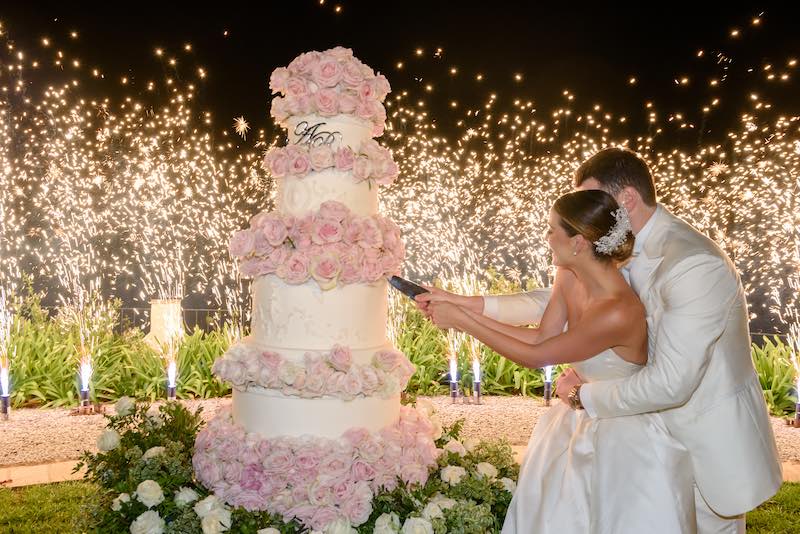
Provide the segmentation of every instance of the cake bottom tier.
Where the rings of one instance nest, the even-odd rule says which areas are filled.
[[[413,408],[399,405],[397,419],[377,432],[355,426],[336,438],[309,435],[293,437],[284,436],[267,438],[256,432],[249,432],[235,422],[232,410],[224,410],[199,433],[196,441],[193,464],[198,481],[227,503],[253,511],[265,511],[282,516],[286,522],[296,519],[313,530],[322,530],[334,521],[345,519],[355,527],[367,521],[372,511],[372,499],[382,490],[392,491],[401,480],[408,485],[425,484],[441,452],[434,443],[435,428],[425,413]],[[348,417],[345,410],[338,417]]]

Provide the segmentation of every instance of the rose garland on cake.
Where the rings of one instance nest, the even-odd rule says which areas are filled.
[[[316,172],[331,168],[340,171],[352,171],[353,177],[357,183],[367,180],[372,180],[382,185],[390,185],[398,175],[398,166],[393,160],[390,151],[380,145],[372,138],[363,142],[358,152],[353,151],[350,147],[344,146],[334,150],[330,145],[311,147],[307,145],[293,145],[271,149],[265,156],[261,166],[275,178],[289,177],[301,179],[311,172]]]
[[[441,426],[437,428],[424,411],[402,406],[399,421],[375,434],[361,428],[348,430],[339,440],[308,437],[284,437],[265,439],[256,433],[248,433],[234,422],[229,409],[218,415],[197,435],[193,464],[198,480],[229,505],[242,507],[249,511],[264,510],[281,515],[288,522],[295,518],[315,530],[320,530],[343,518],[355,527],[365,523],[371,515],[373,497],[381,490],[392,490],[397,487],[398,479],[409,485],[424,485],[442,450],[437,448],[434,441],[441,436]]]
[[[289,116],[305,115],[316,113],[322,116],[334,116],[338,114],[352,115],[373,123],[372,135],[377,136],[382,135],[385,125],[386,111],[382,103],[391,89],[387,79],[354,57],[351,49],[337,47],[323,52],[312,51],[300,55],[286,67],[281,67],[272,72],[270,79],[270,88],[273,94],[279,93],[283,95],[272,99],[271,114],[278,123],[283,123]]]
[[[319,211],[302,217],[287,216],[276,212],[262,212],[251,219],[250,228],[236,232],[229,243],[230,254],[240,260],[240,273],[247,277],[274,274],[289,284],[303,284],[312,277],[324,291],[338,286],[356,283],[372,283],[398,272],[404,258],[405,252],[399,229],[390,219],[377,215],[362,217],[355,216],[344,204],[336,201],[326,201],[320,207]]]
[[[323,354],[306,353],[302,362],[292,362],[276,352],[260,350],[240,342],[230,347],[228,351],[214,362],[213,371],[216,376],[239,387],[256,386],[280,390],[283,394],[308,398],[331,396],[350,401],[356,397],[378,395],[384,398],[391,398],[403,391],[416,369],[401,351],[385,350],[374,353],[371,363],[353,364],[351,349],[336,344],[330,352]]]

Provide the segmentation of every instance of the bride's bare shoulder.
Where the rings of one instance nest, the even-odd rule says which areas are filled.
[[[630,325],[637,322],[645,320],[646,312],[642,303],[635,295],[619,294],[596,302],[592,307],[592,312],[595,317],[602,317],[609,322],[621,326]]]

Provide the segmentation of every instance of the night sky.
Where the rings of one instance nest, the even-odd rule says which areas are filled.
[[[776,112],[796,113],[798,105],[796,82],[765,84],[763,65],[773,63],[777,72],[789,58],[800,55],[800,2],[782,2],[775,6],[661,2],[619,7],[597,2],[584,5],[568,2],[350,2],[288,1],[264,3],[218,2],[209,7],[185,4],[131,2],[112,8],[110,3],[76,2],[6,4],[0,8],[0,20],[21,49],[44,54],[39,40],[46,35],[58,43],[68,57],[80,57],[84,70],[98,65],[106,77],[103,95],[116,85],[121,95],[140,92],[148,79],[176,74],[190,80],[201,65],[210,73],[203,83],[199,101],[203,110],[211,110],[219,127],[229,128],[234,117],[243,116],[256,128],[269,128],[267,78],[274,67],[287,65],[299,52],[341,45],[353,48],[357,57],[387,76],[395,91],[409,89],[425,97],[427,109],[444,134],[455,119],[448,105],[451,100],[459,101],[458,117],[466,105],[480,103],[494,91],[503,99],[533,100],[540,110],[552,110],[566,103],[561,92],[567,89],[576,95],[576,109],[602,103],[605,109],[631,116],[631,128],[644,123],[643,101],[653,100],[662,113],[685,113],[699,122],[701,105],[719,95],[726,105],[708,117],[703,135],[723,134],[747,104],[746,97],[752,90],[769,99]],[[708,79],[728,75],[717,89],[708,86]],[[160,60],[154,56],[155,47],[163,47],[166,56]],[[178,69],[166,65],[167,56],[178,59]],[[127,75],[131,83],[123,90],[118,80]],[[675,84],[683,76],[690,78],[686,86]],[[194,47],[189,54],[181,49],[186,42]],[[686,142],[696,142],[697,132],[690,133]],[[78,39],[70,39],[69,31],[79,31]],[[719,63],[718,52],[730,61]],[[459,70],[455,76],[448,72],[454,65]],[[751,24],[754,17],[761,17],[758,26]]]

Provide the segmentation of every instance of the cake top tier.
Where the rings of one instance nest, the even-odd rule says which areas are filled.
[[[377,74],[369,67],[353,56],[352,50],[340,46],[323,52],[312,51],[301,54],[286,67],[277,68],[270,77],[270,88],[273,94],[280,94],[272,100],[271,115],[279,125],[289,128],[289,117],[307,116],[314,114],[324,117],[332,117],[338,115],[349,115],[368,124],[373,137],[383,135],[386,117],[386,111],[382,103],[390,91],[389,83],[383,75]]]

